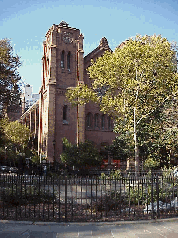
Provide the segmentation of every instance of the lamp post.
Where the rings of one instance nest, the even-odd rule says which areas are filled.
[[[53,142],[54,150],[54,169],[56,172],[56,164],[55,151],[56,140],[54,138]]]

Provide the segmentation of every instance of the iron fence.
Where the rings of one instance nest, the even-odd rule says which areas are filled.
[[[76,221],[101,221],[132,220],[162,218],[178,216],[178,179],[171,175],[165,177],[160,174],[156,174],[135,176],[134,174],[123,177],[114,178],[94,176],[92,177],[64,177],[60,176],[56,177],[41,176],[25,175],[7,175],[0,174],[0,219],[22,220],[43,221],[55,221],[59,222]]]

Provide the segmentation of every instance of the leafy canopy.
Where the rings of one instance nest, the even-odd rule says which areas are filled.
[[[72,104],[84,104],[92,101],[100,105],[100,110],[113,118],[115,122],[115,132],[119,133],[121,136],[115,140],[111,148],[114,151],[118,151],[121,157],[130,157],[132,145],[133,135],[135,139],[136,147],[140,149],[140,155],[149,160],[154,158],[161,161],[165,156],[168,160],[171,156],[175,157],[176,153],[176,130],[173,126],[172,120],[176,120],[173,114],[168,121],[165,111],[170,111],[171,106],[170,102],[177,97],[178,84],[177,63],[177,47],[175,43],[170,43],[166,38],[162,38],[161,35],[145,36],[138,35],[126,41],[122,44],[113,52],[107,52],[92,63],[88,70],[91,81],[91,86],[83,85],[68,90],[67,97]],[[136,132],[134,132],[134,124],[136,127]],[[131,143],[127,140],[130,136]],[[136,153],[136,160],[138,163],[138,158]]]
[[[113,53],[107,52],[101,57],[98,58],[88,69],[89,74],[91,81],[91,87],[84,85],[68,90],[67,97],[72,104],[84,104],[92,101],[98,103],[101,111],[108,114],[113,117],[118,125],[127,126],[129,130],[133,125],[133,109],[136,108],[136,116],[138,120],[147,117],[149,113],[164,102],[167,98],[177,93],[177,81],[178,77],[177,72],[177,59],[176,52],[177,50],[175,44],[170,43],[167,39],[160,36],[143,36],[137,35],[137,36],[126,41],[123,47],[118,47]]]
[[[178,117],[177,110],[178,112],[177,103],[177,98],[172,98],[166,101],[162,106],[157,108],[154,112],[150,114],[150,117],[143,119],[138,126],[138,130],[137,134],[139,146],[140,153],[140,157],[144,160],[149,159],[154,159],[160,161],[160,166],[164,165],[168,166],[171,164],[176,164],[178,156],[178,143],[177,139],[178,127],[177,129],[178,121]]]
[[[21,77],[19,76],[18,69],[21,65],[20,58],[16,54],[14,57],[13,49],[12,47],[9,39],[4,39],[0,40],[0,108],[6,110],[8,106],[16,105],[19,103],[20,97],[20,91],[19,84]]]
[[[30,129],[24,125],[16,121],[11,122],[5,119],[2,119],[1,121],[1,125],[3,129],[5,136],[7,142],[12,143],[17,146],[23,148],[27,146],[29,138],[30,138]]]
[[[125,161],[129,158],[135,157],[134,156],[134,142],[130,134],[125,132],[120,131],[122,132],[115,138],[110,146],[106,147],[106,150],[110,152],[110,153],[113,157],[113,159],[119,159],[123,161]]]

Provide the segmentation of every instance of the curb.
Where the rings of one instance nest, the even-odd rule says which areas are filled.
[[[22,221],[4,220],[0,220],[0,223],[7,224],[28,225],[39,225],[44,226],[48,225],[53,226],[67,226],[74,225],[83,226],[88,225],[101,226],[108,225],[106,226],[113,225],[117,225],[134,224],[143,224],[165,222],[173,222],[178,221],[178,217],[176,218],[158,219],[145,220],[131,221],[123,221],[105,222],[78,222],[80,223],[74,222],[60,222],[62,223],[54,222],[38,222],[26,221]]]

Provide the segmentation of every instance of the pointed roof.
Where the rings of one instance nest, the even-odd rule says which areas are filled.
[[[109,51],[112,52],[112,51],[109,46],[108,43],[108,41],[106,37],[103,37],[100,41],[99,46],[83,58],[85,59],[83,60],[87,61],[93,58],[94,58],[101,52],[102,55],[105,51]]]

